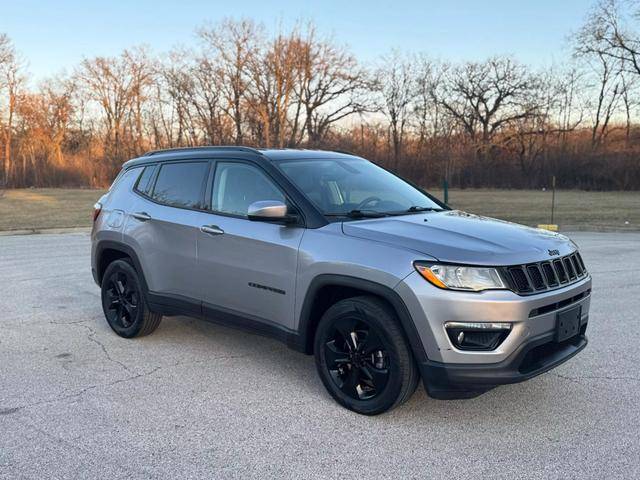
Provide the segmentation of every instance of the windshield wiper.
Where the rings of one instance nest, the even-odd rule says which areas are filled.
[[[380,218],[385,217],[389,215],[388,213],[374,211],[372,210],[363,210],[355,209],[348,212],[340,213],[328,213],[324,215],[334,217],[340,217],[342,216],[352,218]]]
[[[410,206],[406,211],[407,212],[417,212],[430,211],[434,211],[438,212],[439,211],[443,211],[443,209],[442,208],[432,207],[414,206]]]

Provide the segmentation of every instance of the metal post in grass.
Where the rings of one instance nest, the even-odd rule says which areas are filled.
[[[544,229],[552,231],[558,231],[558,225],[554,224],[555,203],[555,199],[556,179],[555,174],[552,178],[552,191],[551,214],[550,224],[538,224],[538,228]]]
[[[555,200],[556,179],[555,175],[553,176],[552,177],[552,196],[551,215],[551,219],[550,224],[554,226],[554,220]]]
[[[448,182],[446,178],[443,181],[443,189],[444,199],[444,203],[448,205]]]

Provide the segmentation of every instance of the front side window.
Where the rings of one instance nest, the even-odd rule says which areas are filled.
[[[232,215],[247,216],[249,206],[256,201],[273,200],[285,202],[285,197],[279,188],[258,168],[244,163],[220,162],[216,166],[212,191],[211,206],[213,211]]]
[[[438,210],[442,208],[422,192],[400,178],[364,159],[345,159],[282,160],[276,164],[286,176],[327,216],[341,216],[356,212],[367,212],[379,214],[396,214],[427,209]]]
[[[201,201],[203,187],[208,168],[208,162],[181,162],[161,165],[157,180],[153,189],[152,198],[157,201],[172,206],[186,208],[202,208]]]

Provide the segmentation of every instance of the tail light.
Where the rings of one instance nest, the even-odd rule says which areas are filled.
[[[94,205],[93,216],[93,222],[95,222],[100,214],[102,209],[102,205],[100,202],[96,202]]]

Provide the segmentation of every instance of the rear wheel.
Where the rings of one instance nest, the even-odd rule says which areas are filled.
[[[329,308],[320,321],[316,334],[314,348],[317,370],[326,388],[336,401],[347,408],[362,414],[373,415],[382,413],[406,401],[416,389],[420,376],[394,311],[385,303],[374,297],[362,296],[342,300]]]
[[[138,274],[132,264],[126,258],[112,262],[107,268],[102,279],[101,293],[103,310],[106,319],[111,328],[119,335],[126,338],[131,338],[151,334],[159,325],[163,315],[150,311],[146,303]]]

